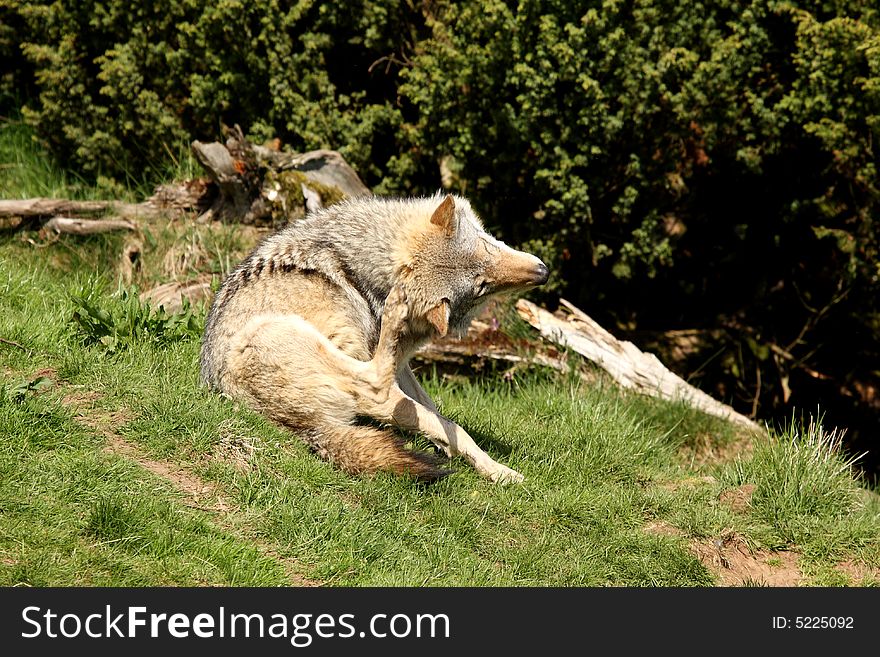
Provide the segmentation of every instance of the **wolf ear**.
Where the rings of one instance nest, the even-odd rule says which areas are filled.
[[[444,298],[441,302],[429,310],[426,314],[426,318],[431,325],[436,329],[440,337],[444,337],[447,333],[450,313],[449,301]]]
[[[444,233],[449,237],[453,236],[457,227],[455,215],[455,207],[453,197],[448,194],[431,216],[431,223],[446,232]]]

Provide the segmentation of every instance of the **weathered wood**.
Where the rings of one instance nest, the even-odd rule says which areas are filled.
[[[617,339],[577,307],[564,300],[559,301],[571,313],[564,320],[524,299],[517,302],[516,308],[521,317],[539,331],[543,337],[557,344],[571,349],[601,367],[621,386],[647,395],[670,400],[683,401],[708,414],[726,419],[756,432],[764,432],[763,428],[752,420],[691,385],[669,370],[652,354],[643,352],[630,342]]]
[[[154,193],[146,202],[150,205],[168,210],[194,210],[200,213],[206,211],[212,204],[216,195],[216,190],[210,180],[203,178],[197,178],[189,180],[179,181],[157,186]]]
[[[0,200],[0,216],[9,217],[13,216],[26,218],[39,217],[48,217],[66,214],[98,214],[106,211],[115,204],[105,201],[74,201],[62,199],[40,198],[29,198],[31,199]]]
[[[114,218],[131,219],[150,218],[165,214],[166,210],[150,202],[136,204],[113,201],[77,201],[65,199],[38,198],[15,200],[0,200],[0,217],[18,217],[29,219],[45,220],[57,217],[66,218],[70,215],[79,216],[94,216],[104,214],[112,214]]]
[[[46,230],[61,234],[89,235],[120,230],[136,230],[137,226],[132,222],[122,219],[85,219],[65,217],[54,217],[42,226]]]
[[[254,150],[258,157],[269,166],[279,171],[295,170],[301,172],[308,178],[322,185],[339,189],[343,194],[349,197],[367,196],[371,195],[371,191],[361,180],[354,170],[337,151],[323,149],[297,154],[279,152],[260,146],[253,146]]]
[[[413,356],[417,361],[465,366],[478,371],[489,361],[510,363],[513,369],[520,366],[537,365],[550,368],[568,374],[572,369],[567,358],[547,343],[515,339],[498,330],[496,316],[498,312],[497,305],[491,304],[484,309],[480,315],[472,320],[465,334],[459,336],[451,334],[441,339],[426,344]],[[577,373],[581,378],[594,380],[590,374],[578,368]]]
[[[493,344],[483,345],[467,340],[448,339],[440,342],[430,343],[421,348],[414,356],[417,360],[428,362],[438,362],[460,364],[465,364],[472,361],[487,360],[503,361],[515,364],[534,364],[554,369],[561,372],[568,373],[570,368],[563,358],[554,358],[545,354],[539,353],[528,355],[523,355]]]
[[[255,223],[261,214],[259,205],[260,197],[259,184],[249,172],[247,162],[234,159],[227,146],[219,143],[203,143],[195,140],[191,146],[194,155],[218,188],[219,194],[208,212],[210,218],[228,222]]]
[[[185,181],[160,186],[152,197],[138,204],[110,201],[75,201],[64,199],[37,198],[18,200],[0,200],[0,219],[8,220],[0,224],[5,229],[31,228],[55,217],[67,219],[111,215],[116,219],[150,218],[189,210],[199,212],[201,222],[220,220],[225,222],[273,226],[296,220],[308,211],[314,211],[347,197],[363,196],[372,193],[337,151],[319,150],[302,153],[285,153],[275,149],[250,143],[238,126],[228,131],[225,143],[194,141],[191,146],[195,157],[210,178]],[[56,222],[52,228],[59,232],[80,232],[75,228]]]
[[[369,195],[370,191],[337,151],[321,150],[304,153],[285,153],[273,148],[252,144],[244,136],[239,127],[228,130],[226,144],[193,142],[192,149],[196,158],[208,174],[217,192],[208,210],[200,217],[200,221],[219,220],[227,222],[263,225],[273,225],[297,219],[307,211],[313,211],[346,197]]]
[[[163,307],[167,313],[179,313],[183,308],[186,300],[191,306],[202,302],[206,303],[210,301],[212,293],[211,288],[211,275],[202,275],[195,280],[183,283],[177,282],[170,282],[159,285],[145,292],[140,295],[141,300],[150,302],[154,307]]]

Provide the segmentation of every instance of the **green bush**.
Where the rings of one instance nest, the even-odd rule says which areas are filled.
[[[745,409],[822,403],[836,423],[876,425],[880,326],[880,232],[876,219],[880,212],[876,164],[880,134],[880,16],[875,2],[743,2],[683,3],[659,0],[591,3],[493,1],[454,3],[429,22],[433,35],[419,44],[413,66],[401,71],[401,91],[419,111],[408,133],[417,145],[402,156],[410,164],[399,169],[412,175],[425,155],[457,164],[458,183],[506,234],[550,256],[564,284],[563,293],[588,307],[602,322],[631,332],[713,328],[713,336],[683,369],[702,373],[721,395]],[[858,417],[852,402],[875,406],[868,419]]]
[[[25,78],[3,88],[38,91],[24,109],[29,121],[61,160],[92,175],[141,170],[187,138],[216,138],[222,124],[239,123],[256,141],[278,135],[291,149],[338,148],[379,193],[425,193],[445,184],[470,196],[490,226],[549,260],[556,275],[553,289],[586,306],[603,322],[631,332],[691,328],[716,331],[689,366],[744,409],[840,399],[840,409],[827,408],[830,420],[853,399],[876,414],[876,389],[880,389],[880,244],[877,160],[880,138],[880,14],[873,0],[675,2],[671,0],[521,0],[290,2],[104,0],[83,2],[0,1],[0,24],[21,25],[21,50],[27,61],[11,73]],[[9,30],[0,31],[0,50],[9,51]]]
[[[2,22],[23,21],[27,26],[20,43],[22,53],[36,70],[35,81],[40,93],[25,108],[26,116],[52,150],[64,161],[90,174],[131,172],[162,158],[182,140],[217,137],[221,125],[239,123],[256,138],[279,136],[295,148],[337,147],[366,174],[378,175],[392,149],[400,115],[382,93],[371,93],[370,85],[379,85],[367,70],[372,63],[389,52],[399,39],[405,39],[415,13],[403,2],[326,3],[271,0],[257,3],[228,0],[220,2],[123,0],[75,2],[67,0],[48,2],[0,0]]]

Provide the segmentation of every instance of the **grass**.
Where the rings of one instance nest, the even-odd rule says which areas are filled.
[[[836,436],[816,423],[797,423],[743,448],[744,439],[732,426],[683,406],[625,394],[601,379],[594,383],[535,369],[504,376],[492,371],[466,379],[423,370],[425,386],[447,414],[461,423],[493,457],[525,474],[524,484],[506,487],[491,485],[458,460],[455,474],[429,487],[399,477],[350,478],[312,455],[297,438],[240,405],[209,392],[198,382],[198,349],[204,306],[177,315],[155,312],[137,299],[136,288],[211,273],[217,281],[258,236],[227,227],[156,221],[142,229],[141,266],[127,281],[117,265],[126,237],[115,235],[41,241],[36,233],[0,233],[0,366],[0,580],[0,585],[271,585],[290,584],[363,585],[711,586],[721,579],[699,544],[737,545],[771,569],[782,569],[786,551],[797,555],[800,585],[876,584],[880,560],[880,510],[876,495],[861,488],[835,444]],[[81,184],[30,153],[21,154],[26,183],[4,183],[3,194],[64,193]],[[0,133],[0,153],[30,148],[6,127]],[[756,587],[764,582],[744,572],[740,583]],[[35,183],[50,172],[65,185]],[[837,567],[844,562],[860,565],[857,574]],[[713,459],[698,458],[708,447]]]
[[[165,180],[191,178],[199,176],[199,166],[187,144],[177,144],[174,152],[168,151],[168,159],[145,171],[128,171],[123,182],[99,175],[94,182],[87,180],[73,172],[64,169],[47,156],[30,127],[26,125],[18,114],[9,118],[0,118],[0,199],[14,199],[40,197],[65,198],[80,200],[94,200],[98,199],[132,201],[151,195],[156,183]]]

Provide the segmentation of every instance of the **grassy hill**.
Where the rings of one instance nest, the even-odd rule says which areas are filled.
[[[453,475],[429,487],[391,476],[350,478],[312,455],[295,436],[199,385],[197,360],[205,307],[193,307],[175,315],[153,312],[136,293],[168,280],[218,280],[260,236],[253,229],[154,219],[135,234],[72,238],[0,227],[0,585],[556,585],[560,586],[873,585],[880,583],[880,504],[875,493],[862,489],[837,447],[836,433],[809,419],[794,418],[789,426],[759,439],[683,406],[624,394],[599,376],[592,383],[536,368],[460,377],[425,368],[420,375],[445,412],[462,424],[493,457],[525,474],[524,484],[502,487],[487,483],[461,462]],[[118,195],[119,189],[85,187],[69,174],[54,170],[13,123],[0,131],[2,197]]]

